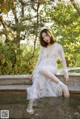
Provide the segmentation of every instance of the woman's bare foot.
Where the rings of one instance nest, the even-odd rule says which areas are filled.
[[[67,98],[70,97],[70,94],[67,87],[64,83],[60,82],[60,85],[62,89],[64,96],[65,97]]]
[[[28,106],[26,110],[29,114],[34,114],[34,112],[33,108]]]

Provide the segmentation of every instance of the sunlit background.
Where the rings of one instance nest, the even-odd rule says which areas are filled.
[[[0,0],[0,74],[23,74],[32,73],[34,67],[38,57],[40,45],[39,40],[39,35],[40,31],[44,28],[47,28],[51,30],[58,43],[62,44],[65,52],[65,57],[67,62],[67,66],[70,67],[80,67],[80,0]],[[60,61],[58,61],[59,66],[57,67],[61,68]]]

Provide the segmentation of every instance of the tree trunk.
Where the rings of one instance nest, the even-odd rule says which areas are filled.
[[[74,0],[70,0],[73,6],[76,10],[79,15],[80,15],[80,11],[76,4]]]
[[[37,13],[37,18],[36,31],[34,44],[34,47],[33,56],[36,48],[36,43],[38,36],[38,30],[39,24],[38,26],[39,22],[38,20],[39,16],[39,13],[38,12],[40,4],[38,2],[37,5],[37,11],[36,9]]]

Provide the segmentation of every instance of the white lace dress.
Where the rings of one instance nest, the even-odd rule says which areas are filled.
[[[43,75],[40,74],[42,73],[38,72],[42,69],[46,70],[44,69],[46,69],[54,74],[57,74],[58,71],[57,66],[57,61],[60,56],[61,62],[62,60],[63,72],[65,73],[67,72],[67,68],[65,59],[64,55],[64,51],[63,50],[62,45],[58,44],[60,43],[55,43],[51,45],[50,45],[46,48],[41,46],[40,48],[40,52],[39,55],[38,60],[34,69],[33,74],[32,80],[33,84],[26,89],[27,91],[27,99],[37,99],[43,97],[48,97],[55,96],[53,97],[61,96],[62,94],[62,90],[60,84],[55,83],[55,82],[50,79],[49,79]]]

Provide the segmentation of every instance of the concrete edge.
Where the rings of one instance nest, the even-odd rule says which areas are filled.
[[[0,87],[0,92],[13,91],[11,92],[21,91],[22,92],[27,90],[25,89],[31,85],[3,85],[1,86]],[[70,93],[75,94],[80,94],[80,86],[77,86],[76,88],[76,85],[74,89],[74,86],[68,86],[68,88],[70,92]]]
[[[0,75],[0,79],[6,79],[9,78],[7,79],[12,78],[23,78],[30,79],[31,78],[31,74],[26,74],[28,75]],[[80,77],[80,73],[69,73],[68,72],[69,76],[73,76],[76,77],[74,76]],[[63,74],[62,73],[58,73],[58,74],[55,75],[57,76],[63,76]]]

